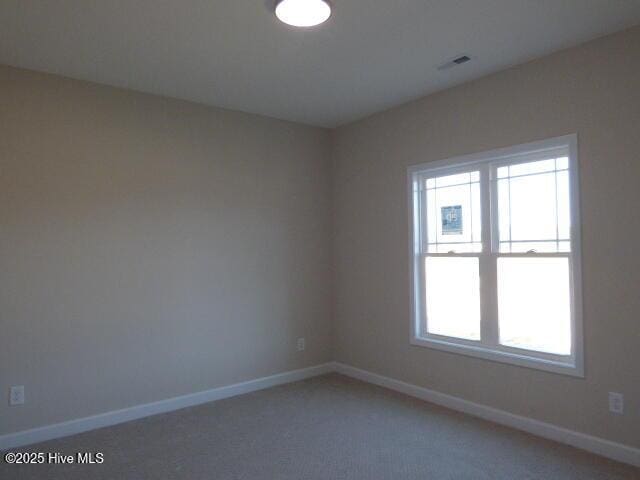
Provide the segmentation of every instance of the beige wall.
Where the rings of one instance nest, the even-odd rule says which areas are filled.
[[[427,97],[334,131],[334,318],[336,330],[335,357],[339,361],[476,402],[631,445],[640,447],[640,210],[640,28],[636,28]],[[573,133],[578,133],[582,209],[583,275],[586,379],[579,379],[467,357],[409,345],[409,295],[406,166]],[[622,392],[625,396],[625,416],[608,414],[607,391]]]
[[[0,365],[0,434],[180,395],[327,361],[330,357],[329,254],[330,233],[328,131],[0,66]],[[26,385],[27,404],[8,408],[6,394],[10,385]],[[306,336],[308,350],[298,354],[294,340]]]

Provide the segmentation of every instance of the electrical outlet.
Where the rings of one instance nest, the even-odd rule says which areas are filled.
[[[611,413],[618,414],[624,414],[624,398],[623,394],[614,392],[609,392],[609,409]]]
[[[306,346],[305,343],[305,338],[302,337],[297,339],[297,351],[304,351]]]
[[[12,386],[10,389],[9,403],[11,406],[20,405],[24,404],[25,398],[24,386]]]

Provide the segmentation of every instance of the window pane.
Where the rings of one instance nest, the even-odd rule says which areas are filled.
[[[510,201],[509,196],[509,179],[499,180],[498,185],[499,232],[500,241],[511,241],[510,226],[510,210],[509,205]]]
[[[568,242],[562,242],[550,241],[548,242],[500,242],[500,253],[554,253],[560,251],[567,251],[564,247]]]
[[[509,173],[511,177],[522,175],[526,175],[536,173],[549,172],[555,170],[555,159],[549,159],[545,160],[516,164],[509,166]]]
[[[436,190],[427,190],[426,208],[427,226],[427,239],[429,244],[435,243],[437,236],[437,221]]]
[[[478,242],[476,243],[452,244],[432,244],[428,246],[428,253],[477,253],[482,252],[482,244]]]
[[[567,170],[562,172],[558,172],[557,177],[557,190],[558,212],[558,234],[560,239],[570,239],[570,207],[569,184],[569,174]]]
[[[481,210],[480,191],[480,187],[479,183],[475,183],[470,185],[471,193],[471,214],[470,212],[471,221],[472,237],[473,241],[477,242],[481,241]]]
[[[507,258],[498,258],[498,298],[500,343],[507,346],[568,356],[571,352],[570,296],[569,263],[568,258]]]
[[[480,340],[480,310],[479,287],[479,258],[455,257],[427,257],[425,261],[425,277],[427,316],[427,333],[473,340]]]
[[[461,244],[457,243],[437,243],[429,246],[428,253],[478,253],[482,252],[482,243],[479,242],[475,243],[465,243]]]
[[[568,167],[568,157],[556,158],[507,166],[498,168],[497,190],[499,247],[500,253],[515,253],[526,252],[533,249],[539,252],[554,252],[567,251],[566,247],[570,238],[570,207],[569,170],[556,171],[556,167]]]
[[[561,157],[556,159],[556,168],[559,170],[568,169],[568,157]]]
[[[436,187],[442,187],[454,185],[467,184],[471,182],[471,173],[463,173],[461,174],[457,174],[444,176],[436,178]]]
[[[481,214],[479,172],[475,171],[467,173],[438,177],[431,183],[427,180],[427,186],[432,184],[433,188],[427,188],[426,199],[427,240],[429,252],[448,252],[452,250],[458,253],[477,251],[477,243],[481,243]],[[455,247],[440,247],[440,244],[453,244]]]
[[[555,205],[556,201],[555,182],[555,174],[536,175],[514,178],[510,180],[510,206],[511,240],[529,240],[556,239],[556,216]]]
[[[571,250],[571,243],[568,241],[562,241],[560,242],[559,243],[559,252],[570,252]]]

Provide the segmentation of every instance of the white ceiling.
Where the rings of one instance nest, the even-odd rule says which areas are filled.
[[[304,31],[279,23],[270,10],[270,0],[1,0],[0,5],[0,63],[82,79],[330,128],[412,99],[596,37],[640,23],[640,0],[333,0],[334,14],[326,24]],[[446,71],[438,71],[437,66],[463,52],[475,58],[472,62]]]

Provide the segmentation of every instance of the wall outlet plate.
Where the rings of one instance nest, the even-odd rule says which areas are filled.
[[[10,388],[9,403],[11,406],[20,405],[24,404],[25,398],[24,386],[12,386]]]
[[[623,394],[615,392],[609,392],[609,412],[616,414],[624,414],[624,398]]]
[[[304,351],[306,347],[305,340],[305,338],[303,337],[297,339],[297,350],[300,351]]]

